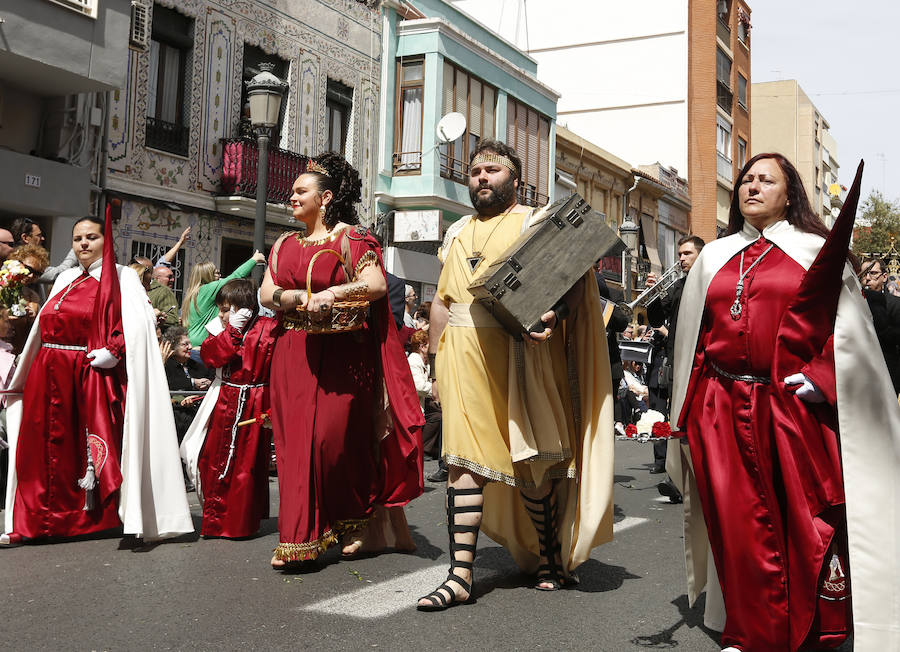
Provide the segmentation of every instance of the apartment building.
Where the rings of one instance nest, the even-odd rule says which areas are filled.
[[[0,221],[24,217],[38,223],[45,234],[53,262],[59,262],[71,247],[70,228],[73,217],[97,212],[104,121],[108,113],[108,92],[126,85],[131,3],[127,0],[6,0],[0,7],[0,177]]]
[[[472,210],[467,188],[469,151],[480,138],[497,138],[516,148],[523,165],[518,201],[537,207],[552,200],[558,93],[537,79],[537,62],[479,22],[443,0],[411,0],[407,2],[385,2],[381,111],[381,131],[376,192],[380,231],[385,235],[385,263],[388,270],[412,283],[423,301],[432,298],[441,268],[435,254],[446,227]],[[455,112],[465,116],[465,132],[450,143],[441,143],[435,130],[443,116]]]
[[[797,167],[814,210],[829,226],[833,223],[832,208],[840,204],[840,199],[831,194],[832,186],[838,183],[837,144],[829,130],[829,124],[796,80],[753,83],[751,91],[754,104],[752,127],[754,135],[753,154],[772,151],[782,153]]]

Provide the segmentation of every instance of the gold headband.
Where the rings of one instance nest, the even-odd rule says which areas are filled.
[[[476,165],[484,163],[492,163],[501,165],[509,169],[514,176],[518,176],[519,172],[518,167],[508,157],[493,153],[489,153],[481,152],[476,155],[471,162],[470,169],[475,167]]]
[[[314,172],[319,173],[327,177],[331,176],[327,170],[317,162],[313,160],[310,160],[307,165],[306,172]]]

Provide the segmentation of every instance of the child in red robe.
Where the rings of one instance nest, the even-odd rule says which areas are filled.
[[[269,409],[269,371],[274,343],[272,332],[278,323],[272,318],[259,315],[255,284],[245,279],[235,279],[224,285],[217,294],[216,301],[223,319],[227,324],[221,333],[208,337],[201,346],[201,356],[207,367],[221,369],[218,393],[197,463],[198,495],[202,499],[203,513],[201,535],[233,538],[250,536],[258,531],[261,519],[269,517],[268,473],[272,432],[263,416]],[[244,426],[239,423],[252,419],[257,420]]]

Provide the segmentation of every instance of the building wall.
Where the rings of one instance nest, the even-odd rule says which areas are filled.
[[[187,224],[194,230],[187,246],[188,265],[205,260],[217,262],[223,236],[252,242],[252,219],[227,217],[217,210],[216,197],[222,172],[222,138],[238,137],[244,45],[252,45],[288,63],[288,88],[280,141],[272,144],[300,154],[315,155],[324,150],[327,141],[326,100],[327,79],[334,79],[353,88],[353,104],[348,128],[346,156],[363,178],[362,201],[358,208],[362,221],[370,222],[374,207],[373,188],[376,164],[381,37],[381,12],[355,0],[320,0],[300,5],[286,0],[238,2],[223,0],[159,0],[158,4],[175,10],[194,21],[193,45],[186,101],[189,107],[190,138],[187,157],[145,147],[150,52],[132,47],[128,55],[128,72],[123,88],[113,92],[109,121],[109,186],[128,199],[117,237],[120,250],[129,250],[134,237],[160,244],[174,241]],[[271,244],[285,226],[269,225],[266,241]],[[153,197],[156,201],[140,201],[141,196]],[[182,210],[169,210],[167,202]],[[152,8],[150,0],[139,0]]]

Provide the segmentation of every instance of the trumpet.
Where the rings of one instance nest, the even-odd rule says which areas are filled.
[[[630,316],[636,307],[645,307],[653,301],[668,292],[669,288],[684,275],[679,261],[667,269],[654,285],[646,288],[631,302],[618,304],[618,306]]]

